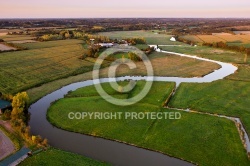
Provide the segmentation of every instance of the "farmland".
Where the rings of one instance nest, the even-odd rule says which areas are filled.
[[[0,66],[1,64],[0,75],[1,82],[0,85],[0,91],[6,93],[12,93],[12,94],[32,88],[53,81],[83,73],[87,73],[84,75],[79,75],[79,80],[92,79],[91,73],[87,74],[92,70],[95,60],[92,58],[87,58],[84,60],[77,59],[81,56],[86,45],[84,45],[82,40],[70,39],[72,40],[62,40],[45,42],[27,43],[20,43],[15,45],[23,48],[27,48],[29,50],[1,53],[0,56]],[[153,66],[155,70],[155,74],[159,76],[176,76],[187,77],[202,76],[214,70],[219,68],[219,66],[213,63],[199,61],[192,59],[158,53],[152,53],[149,57],[152,61]],[[146,75],[145,68],[141,62],[137,62],[138,70],[130,70],[125,66],[119,68],[118,75]],[[15,38],[21,41],[28,39],[23,35],[15,35]],[[101,71],[103,77],[107,77],[106,70]],[[146,45],[138,45],[139,48],[146,48]],[[39,98],[37,96],[31,96],[31,100]],[[14,38],[12,35],[5,38]]]
[[[197,60],[188,58],[181,57],[174,55],[170,55],[163,53],[159,53],[155,52],[149,56],[153,67],[155,76],[163,76],[196,77],[203,76],[220,67],[216,64]],[[80,75],[72,76],[60,80],[56,80],[45,84],[41,86],[30,89],[27,91],[31,99],[31,103],[35,101],[45,95],[52,92],[57,89],[68,84],[92,79],[92,72],[87,72]],[[130,71],[126,65],[122,65],[117,68],[116,74],[117,76],[136,75],[147,75],[145,65],[141,62],[136,62],[137,68]],[[100,70],[100,77],[107,77],[108,72],[108,68],[104,68]]]
[[[179,42],[174,42],[170,41],[170,37],[171,39],[172,35],[163,34],[159,34],[153,31],[115,31],[113,32],[107,32],[99,33],[99,35],[111,37],[109,38],[114,39],[123,39],[127,38],[142,37],[146,39],[147,44],[151,44],[166,45],[183,45],[183,43]]]
[[[67,97],[54,103],[48,112],[48,119],[52,124],[64,129],[72,131],[106,138],[114,140],[118,140],[138,146],[163,152],[163,153],[197,163],[201,165],[230,165],[234,165],[240,162],[243,165],[248,165],[249,162],[235,126],[233,122],[225,119],[210,116],[181,112],[182,119],[174,120],[131,119],[125,119],[119,120],[115,119],[105,120],[95,120],[88,118],[79,120],[67,118],[69,112],[79,112],[83,111],[92,112],[125,112],[128,110],[131,112],[168,112],[172,110],[162,108],[162,104],[169,95],[174,87],[174,83],[154,82],[153,86],[147,96],[141,101],[131,106],[122,107],[110,104],[100,97],[93,86],[82,88],[70,93]],[[117,98],[122,98],[135,95],[145,82],[139,80],[134,90],[126,94],[122,94],[113,90],[109,84],[103,84],[108,93]]]
[[[20,166],[29,166],[40,165],[47,166],[54,165],[58,166],[63,165],[74,165],[79,164],[77,165],[92,166],[106,166],[110,165],[108,164],[90,159],[91,158],[84,157],[80,155],[74,154],[69,152],[65,152],[57,149],[51,148],[47,150],[28,158],[25,161],[21,162]]]
[[[249,161],[234,123],[226,119],[196,114],[174,111],[183,114],[181,120],[150,120],[146,119],[140,120],[97,120],[85,119],[80,121],[67,119],[68,113],[73,111],[104,112],[110,111],[115,112],[124,112],[128,111],[137,112],[168,112],[173,111],[162,107],[163,103],[170,94],[174,87],[174,83],[160,82],[155,82],[149,94],[141,101],[132,106],[121,107],[112,105],[100,97],[93,86],[82,88],[70,93],[64,98],[54,103],[48,112],[48,118],[53,125],[67,130],[124,142],[157,151],[202,165],[238,165],[249,165]],[[79,59],[87,45],[81,40],[72,39],[44,42],[26,43],[26,41],[31,40],[30,36],[15,35],[2,38],[10,42],[18,42],[15,44],[28,50],[0,53],[0,92],[13,94],[27,89],[31,103],[63,86],[76,82],[92,79],[92,70],[96,59],[88,57],[83,60]],[[240,117],[248,133],[250,133],[250,125],[248,121],[250,117],[249,102],[245,102],[249,97],[249,69],[250,60],[244,61],[245,57],[242,53],[202,46],[192,47],[183,43],[168,41],[172,35],[158,34],[152,31],[126,31],[122,32],[104,32],[98,34],[120,39],[138,37],[144,37],[148,44],[171,45],[169,46],[159,46],[164,50],[199,56],[220,61],[233,63],[240,68],[236,73],[222,80],[210,83],[198,84],[192,83],[182,83],[174,96],[170,101],[170,106],[180,108],[190,108],[198,111]],[[188,77],[201,77],[219,68],[218,64],[162,53],[154,52],[148,56],[152,64],[155,76]],[[98,162],[54,149],[50,149],[26,160],[23,164],[30,165],[39,164],[44,165],[53,163],[58,164],[67,163],[66,159],[88,165],[98,165]],[[239,42],[237,36],[231,37],[227,35],[218,37],[218,35],[211,36],[207,35],[190,35],[185,37],[197,42],[222,40],[232,44],[247,44],[248,39],[242,36]],[[129,71],[127,65],[121,65],[116,72],[116,76],[135,75],[146,75],[145,67],[142,62],[135,62],[137,68]],[[132,92],[126,93],[117,92],[111,89],[108,84],[104,84],[105,91],[117,98],[127,98],[135,95],[143,86],[145,82],[139,81],[136,87]],[[108,68],[102,68],[100,72],[100,77],[107,77]],[[114,56],[120,58],[128,53],[119,53]],[[135,47],[146,49],[147,45],[143,44]],[[50,154],[56,158],[49,159]],[[105,65],[111,63],[105,61]]]
[[[221,33],[223,34],[207,35],[188,35],[182,36],[179,38],[195,42],[196,43],[207,43],[220,42],[224,42],[228,44],[229,45],[234,45],[241,46],[250,47],[250,35],[237,35],[225,34]]]
[[[26,35],[4,35],[6,36],[1,36],[1,40],[2,39],[7,42],[21,41],[25,40],[29,40],[34,39],[34,37]]]
[[[49,42],[45,44],[35,43],[21,44],[26,46],[31,49],[22,51],[1,53],[0,56],[1,61],[0,62],[1,69],[0,70],[0,78],[1,80],[0,91],[6,93],[16,93],[42,84],[48,82],[61,78],[86,72],[91,71],[94,63],[87,61],[81,61],[77,58],[81,55],[83,49],[80,40],[69,40],[67,41],[63,41]]]
[[[171,55],[163,53],[162,53],[155,52],[151,54],[150,53],[149,58],[152,64],[154,71],[154,76],[162,76],[183,77],[201,77],[216,69],[220,68],[220,66],[214,63],[201,61],[193,59],[181,57],[175,55]],[[131,75],[143,76],[147,75],[145,65],[141,62],[136,62],[137,68],[135,69],[128,70],[128,67],[125,65],[119,66],[116,72],[116,76],[123,76],[128,75],[133,76]],[[104,70],[100,71],[102,77],[107,77],[106,73],[108,73],[107,69],[102,69]],[[120,54],[117,56],[121,56],[124,54]]]
[[[211,59],[212,59],[224,62],[235,63],[240,64],[244,63],[245,54],[238,52],[221,49],[217,48],[213,48],[204,46],[190,47],[183,47],[169,46],[167,47],[161,46],[162,49],[167,51],[174,52],[182,53],[186,54],[195,55],[206,58]],[[248,58],[246,64],[250,64],[250,60]]]

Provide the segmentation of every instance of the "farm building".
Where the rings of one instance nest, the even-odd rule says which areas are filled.
[[[170,41],[176,41],[175,37],[171,37]]]
[[[10,109],[11,109],[11,103],[9,101],[1,100],[0,101],[0,114],[2,114],[5,110]]]
[[[106,48],[111,47],[115,44],[111,43],[99,43],[97,44],[103,47],[108,47]]]

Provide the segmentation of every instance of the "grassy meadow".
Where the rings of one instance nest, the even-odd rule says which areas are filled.
[[[71,165],[75,165],[94,166],[106,166],[110,165],[102,162],[101,162],[79,155],[68,152],[67,152],[52,148],[49,149],[33,156],[28,158],[19,164],[21,166],[49,166],[54,165],[52,166]]]
[[[128,119],[94,120],[89,118],[77,120],[71,120],[67,117],[69,112],[153,112],[168,112],[173,110],[162,108],[162,104],[170,94],[174,87],[174,83],[158,82],[154,82],[153,86],[149,94],[141,101],[131,106],[122,107],[110,104],[100,97],[93,86],[81,88],[68,94],[65,99],[60,99],[51,106],[47,114],[49,121],[56,126],[67,130],[120,141],[162,152],[169,155],[191,161],[200,165],[237,165],[239,162],[242,165],[249,165],[249,161],[247,158],[246,152],[242,144],[237,130],[235,126],[234,122],[226,119],[203,115],[181,112],[181,119],[178,120],[162,119],[155,120],[151,119]],[[121,98],[134,96],[146,82],[139,81],[134,89],[129,94],[121,94],[111,89],[109,84],[103,84],[106,91],[113,96]]]

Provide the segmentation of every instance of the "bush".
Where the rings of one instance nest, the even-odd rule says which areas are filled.
[[[2,119],[5,120],[10,120],[11,118],[11,110],[5,110],[2,116]]]

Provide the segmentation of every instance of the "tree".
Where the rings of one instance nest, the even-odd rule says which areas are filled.
[[[125,57],[126,56],[122,55],[122,62],[125,63]]]
[[[11,113],[11,119],[14,120],[22,119],[24,121],[25,119],[24,112],[27,108],[27,103],[29,99],[28,94],[25,92],[21,92],[23,93],[18,93],[17,95],[13,97],[12,106],[13,109]]]

